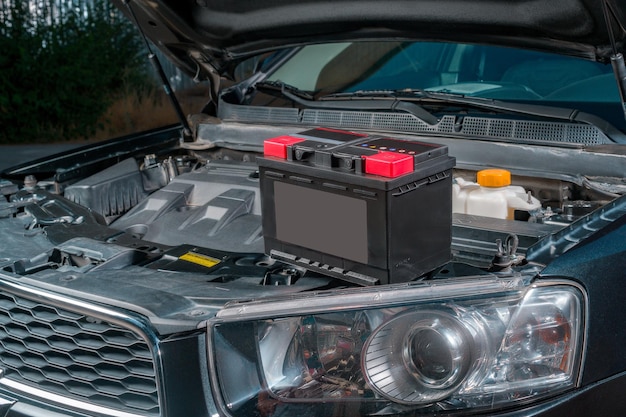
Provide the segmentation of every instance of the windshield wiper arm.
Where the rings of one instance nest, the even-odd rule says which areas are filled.
[[[511,113],[562,120],[571,122],[576,121],[590,123],[595,125],[604,123],[602,119],[592,120],[595,116],[580,112],[575,109],[502,101],[494,99],[478,97],[470,97],[460,94],[436,91],[430,91],[419,89],[403,89],[401,90],[359,90],[352,92],[341,92],[329,94],[319,98],[320,101],[334,101],[353,100],[361,103],[365,100],[370,100],[374,98],[402,100],[424,103],[425,102],[433,102],[492,111],[500,113]]]
[[[353,100],[349,98],[344,100],[331,100],[327,101],[316,100],[309,93],[307,98],[302,94],[302,90],[295,89],[292,87],[282,83],[281,94],[292,101],[306,108],[317,109],[335,110],[378,111],[384,111],[403,112],[411,114],[429,125],[435,125],[440,121],[437,117],[418,104],[408,101],[403,101],[396,98],[392,100],[376,97],[369,97],[365,100]],[[273,82],[273,87],[279,86],[278,82]],[[267,81],[261,86],[268,86]]]
[[[318,99],[324,101],[326,100],[351,99],[359,100],[357,99],[382,98],[393,98],[397,99],[427,97],[432,93],[421,89],[405,88],[407,89],[387,89],[365,90],[358,90],[351,92],[338,92],[325,95]]]
[[[287,92],[302,99],[307,100],[314,100],[313,94],[307,91],[302,90],[294,86],[284,83],[280,81],[262,81],[254,84],[254,88],[258,89],[278,92],[282,95],[292,100],[286,93]]]
[[[594,126],[604,133],[612,140],[617,143],[626,143],[626,136],[612,124],[600,117],[571,108],[557,107],[538,104],[519,103],[479,97],[469,97],[464,95],[451,93],[416,89],[405,89],[401,90],[377,90],[367,91],[361,90],[353,92],[336,93],[321,97],[320,100],[341,101],[348,99],[355,100],[365,100],[369,97],[391,97],[398,100],[414,101],[423,103],[427,101],[470,107],[502,113],[516,114],[520,115],[588,124]]]
[[[521,114],[532,116],[551,118],[569,121],[584,121],[579,117],[591,116],[576,109],[512,102],[480,97],[471,97],[461,94],[452,93],[444,91],[430,91],[419,89],[403,89],[401,90],[359,90],[352,92],[342,92],[330,94],[320,97],[320,100],[343,100],[347,99],[360,100],[367,99],[371,97],[389,97],[401,100],[416,101],[416,102],[431,101],[439,103],[452,104],[460,105],[464,107],[473,107],[480,109]]]
[[[571,121],[580,121],[577,116],[582,113],[575,109],[512,102],[502,101],[494,99],[478,97],[469,97],[464,95],[442,91],[430,91],[419,89],[404,89],[400,90],[359,90],[352,92],[342,92],[329,94],[319,98],[319,100],[343,100],[347,99],[358,100],[368,99],[371,97],[385,97],[418,102],[426,101],[430,100],[439,103],[462,105],[464,107],[468,106],[486,110],[492,110],[498,112],[507,112],[541,117],[545,117]]]

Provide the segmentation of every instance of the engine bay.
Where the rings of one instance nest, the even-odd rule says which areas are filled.
[[[0,188],[6,199],[0,205],[0,231],[6,238],[1,244],[3,271],[51,285],[62,285],[93,297],[120,298],[118,287],[121,283],[134,289],[126,294],[128,303],[138,305],[138,293],[144,292],[161,294],[145,300],[165,297],[178,299],[166,313],[149,300],[142,306],[160,317],[192,317],[199,320],[234,299],[247,299],[279,294],[387,282],[352,279],[333,272],[337,266],[310,251],[287,256],[269,252],[264,238],[259,147],[245,150],[213,145],[200,150],[177,145],[157,152],[148,145],[87,175],[78,175],[79,170],[57,170],[54,175],[28,174],[20,181],[2,181]],[[591,225],[595,222],[610,222],[611,210],[623,206],[624,185],[618,168],[625,156],[602,148],[591,152],[578,148],[568,150],[586,158],[590,155],[599,163],[608,161],[602,169],[616,170],[615,175],[594,176],[591,168],[588,174],[565,175],[536,170],[533,165],[522,171],[506,164],[494,168],[510,168],[510,185],[528,210],[512,210],[505,219],[464,211],[455,206],[442,230],[452,238],[446,244],[447,257],[408,280],[426,280],[490,274],[510,274],[517,270],[541,267],[595,230]],[[453,189],[463,186],[462,192],[480,189],[476,174],[488,164],[464,153],[463,141],[432,137],[423,141],[449,147],[449,154],[458,160],[449,177]],[[438,202],[434,208],[404,208],[403,222],[415,220],[423,228],[432,213],[450,208]],[[555,155],[550,148],[522,146],[537,161]],[[438,246],[443,238],[430,231],[418,249],[424,251],[431,245]],[[286,129],[265,129],[262,140],[282,135]],[[494,147],[492,143],[473,141],[474,146]],[[433,199],[420,197],[416,207]],[[404,141],[416,140],[405,136]]]

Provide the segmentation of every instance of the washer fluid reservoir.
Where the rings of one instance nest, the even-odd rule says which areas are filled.
[[[453,187],[453,212],[504,219],[514,219],[516,210],[529,212],[541,208],[541,203],[521,186],[511,185],[511,176],[509,171],[502,169],[488,169],[477,172],[477,183],[456,178]]]

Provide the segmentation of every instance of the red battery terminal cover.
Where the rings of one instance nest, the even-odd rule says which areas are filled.
[[[265,140],[264,143],[264,156],[271,156],[280,158],[285,159],[287,158],[287,147],[300,142],[303,142],[305,139],[285,135]]]
[[[376,154],[363,156],[365,163],[365,173],[382,176],[390,178],[395,178],[414,171],[414,157],[410,155],[392,152],[387,152],[383,151]]]

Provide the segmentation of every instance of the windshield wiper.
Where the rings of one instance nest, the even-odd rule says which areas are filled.
[[[278,81],[266,82],[268,81],[255,84],[256,87],[269,88],[275,90],[279,89],[282,95],[295,103],[307,108],[313,109],[365,111],[384,111],[403,112],[408,113],[418,118],[429,125],[435,125],[440,121],[437,117],[423,108],[421,105],[408,101],[404,101],[392,96],[390,101],[388,96],[369,96],[364,100],[352,101],[352,97],[348,97],[344,100],[340,99],[326,100],[316,100],[312,94],[298,89],[297,88]]]
[[[368,99],[372,97],[390,97],[397,99],[420,102],[432,102],[457,105],[464,107],[473,107],[479,109],[488,110],[500,113],[506,112],[541,117],[551,118],[569,121],[585,121],[580,119],[580,115],[588,115],[575,109],[548,106],[504,101],[480,97],[471,97],[461,94],[444,91],[430,91],[419,89],[402,89],[400,90],[360,90],[353,92],[342,92],[330,94],[320,97],[319,101],[347,100],[345,99],[358,100]]]
[[[324,95],[318,98],[320,100],[355,99],[370,98],[374,97],[381,98],[416,98],[429,96],[431,93],[422,89],[406,88],[404,89],[387,89],[365,90],[358,90],[351,92],[337,92]]]
[[[388,98],[418,102],[422,104],[426,102],[434,102],[468,107],[502,113],[514,114],[588,124],[594,126],[604,133],[612,140],[617,143],[626,143],[626,136],[609,122],[600,117],[571,108],[557,107],[537,104],[519,103],[479,97],[470,97],[460,94],[446,92],[430,91],[419,89],[404,89],[400,90],[362,90],[351,92],[334,93],[319,98],[320,101],[325,102],[352,100],[360,103],[364,100],[368,100],[373,96],[381,99]]]
[[[341,92],[329,94],[319,98],[319,101],[368,100],[374,97],[379,98],[392,98],[398,100],[404,100],[423,103],[439,103],[492,111],[499,113],[512,113],[538,117],[550,118],[568,121],[585,121],[579,118],[581,114],[585,117],[586,113],[582,113],[575,109],[512,102],[480,97],[471,97],[461,94],[444,91],[429,91],[421,89],[407,89],[397,90],[359,90],[352,92]]]
[[[538,104],[519,103],[479,97],[469,97],[461,94],[415,89],[387,90],[358,90],[354,92],[338,92],[322,96],[315,99],[312,93],[303,91],[278,81],[257,83],[256,86],[269,87],[276,91],[280,91],[281,95],[306,108],[319,109],[381,111],[393,111],[406,112],[415,116],[430,125],[435,125],[439,122],[438,118],[423,107],[424,104],[440,103],[489,111],[550,119],[573,123],[584,123],[595,127],[604,133],[616,143],[626,143],[626,136],[609,122],[600,117],[571,108],[557,107]]]
[[[291,100],[291,98],[284,94],[287,92],[300,98],[306,100],[314,100],[313,93],[303,90],[291,85],[284,83],[280,81],[262,81],[254,84],[254,88],[261,90],[266,90],[277,92]]]

